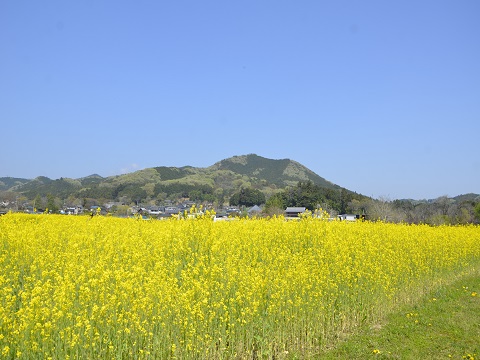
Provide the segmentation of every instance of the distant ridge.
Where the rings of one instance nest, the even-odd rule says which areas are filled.
[[[219,195],[227,197],[242,188],[253,187],[262,191],[268,196],[300,182],[310,181],[319,186],[340,191],[341,187],[328,181],[296,161],[288,159],[270,159],[254,154],[247,154],[224,159],[206,168],[199,168],[190,166],[174,167],[158,166],[120,175],[105,177],[95,174],[76,179],[64,178],[53,180],[47,177],[41,176],[34,179],[0,178],[0,185],[2,190],[15,191],[29,198],[39,195],[43,196],[50,194],[62,198],[72,196],[78,198],[94,198],[113,199],[125,196],[132,198],[155,198],[160,194],[186,196],[193,191],[200,191],[201,193]]]
[[[8,191],[16,187],[24,184],[30,181],[29,179],[20,178],[8,177],[1,177],[0,180],[0,191]]]
[[[44,176],[39,176],[34,179],[28,179],[9,177],[0,178],[0,191],[6,191],[13,192],[31,199],[38,195],[43,196],[50,194],[62,199],[70,197],[82,199],[88,198],[97,199],[117,199],[125,197],[131,200],[168,198],[177,197],[188,197],[194,193],[209,198],[227,198],[242,188],[251,187],[262,191],[267,197],[287,188],[296,186],[300,182],[311,182],[316,185],[335,192],[346,191],[353,192],[329,181],[317,174],[298,162],[290,159],[270,159],[254,154],[235,156],[221,160],[206,168],[188,166],[178,167],[159,166],[140,170],[125,174],[105,177],[95,174],[76,179],[64,178],[53,180]],[[479,194],[466,194],[457,196],[454,200],[478,200]]]

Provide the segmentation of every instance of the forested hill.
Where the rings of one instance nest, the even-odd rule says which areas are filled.
[[[6,191],[11,190],[18,186],[28,183],[31,180],[22,178],[7,177],[3,177],[1,178],[0,179],[0,191]]]
[[[331,189],[340,189],[340,186],[334,184],[328,181],[299,163],[295,161],[288,159],[275,160],[266,158],[253,154],[236,156],[218,162],[209,168],[213,171],[218,170],[229,170],[235,173],[243,175],[252,178],[257,178],[283,188],[286,186],[294,186],[300,181],[310,181],[319,186]]]
[[[289,159],[273,160],[253,154],[237,156],[222,160],[207,168],[200,168],[188,166],[180,167],[171,167],[161,166],[145,169],[130,173],[105,178],[95,174],[87,177],[77,179],[63,178],[53,180],[43,176],[38,177],[32,180],[9,178],[0,178],[1,191],[12,191],[31,199],[37,196],[45,196],[49,194],[62,199],[68,198],[121,199],[126,202],[158,199],[158,200],[188,197],[203,200],[219,200],[226,199],[235,192],[243,188],[254,188],[263,192],[267,197],[289,187],[294,187],[300,182],[310,182],[317,186],[331,190],[340,192],[343,188],[328,181],[299,163]]]

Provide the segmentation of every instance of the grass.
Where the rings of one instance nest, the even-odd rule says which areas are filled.
[[[321,359],[471,359],[480,359],[480,273],[467,276],[449,285],[436,290],[425,297],[414,305],[405,306],[386,318],[383,324],[377,324],[360,330],[359,333],[349,338],[334,349],[320,355]]]

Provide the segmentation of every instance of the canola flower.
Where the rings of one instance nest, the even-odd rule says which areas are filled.
[[[480,228],[476,226],[437,227],[363,222],[354,223],[331,222],[310,218],[292,222],[279,217],[228,222],[213,222],[208,214],[196,218],[187,216],[165,221],[148,221],[107,217],[9,214],[0,217],[0,348],[3,359],[67,359],[90,358],[113,359],[206,359],[307,357],[336,342],[338,332],[349,333],[363,322],[373,322],[399,304],[406,302],[456,275],[477,269],[480,263]]]

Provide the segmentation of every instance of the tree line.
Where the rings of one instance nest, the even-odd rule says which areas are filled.
[[[431,201],[393,200],[385,198],[373,199],[342,188],[335,189],[327,188],[317,185],[310,181],[305,181],[279,191],[268,197],[259,189],[252,187],[243,187],[232,194],[220,189],[215,189],[211,186],[175,183],[167,184],[156,184],[150,189],[133,184],[122,184],[110,188],[93,186],[75,193],[68,194],[66,187],[60,187],[60,193],[54,194],[50,193],[42,194],[37,193],[19,194],[5,191],[1,192],[0,200],[6,199],[16,203],[15,207],[20,210],[23,204],[30,204],[32,208],[43,209],[47,208],[54,212],[60,209],[65,205],[81,205],[85,207],[102,204],[112,200],[121,202],[125,204],[137,204],[141,203],[156,204],[166,200],[188,199],[200,203],[212,203],[221,208],[224,204],[249,207],[256,205],[263,205],[263,214],[267,216],[277,214],[283,214],[287,207],[305,207],[309,210],[313,211],[320,208],[326,211],[333,217],[345,213],[365,215],[367,219],[392,222],[423,223],[435,225],[446,224],[457,224],[480,223],[480,197],[457,200],[443,196]]]

